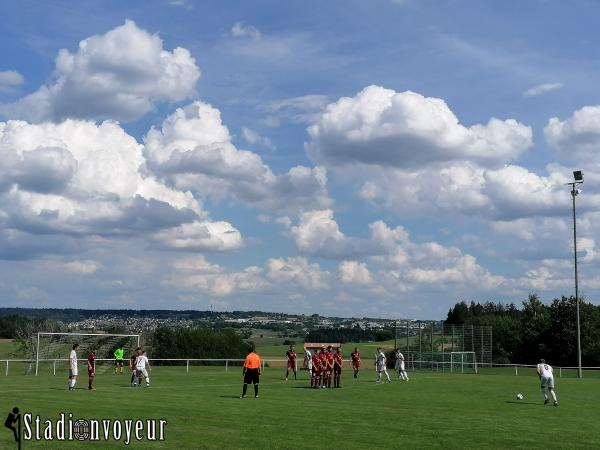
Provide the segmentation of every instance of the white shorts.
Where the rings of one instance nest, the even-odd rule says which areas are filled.
[[[554,389],[554,380],[553,376],[548,376],[550,377],[541,377],[541,388],[550,388]]]
[[[136,367],[136,376],[139,377],[143,377],[147,378],[148,376],[147,370],[145,368],[141,369],[137,369]]]
[[[378,364],[377,366],[377,370],[378,372],[382,372],[387,371],[386,365],[382,365]]]
[[[307,364],[307,369],[308,371],[312,371],[312,361],[308,361]]]
[[[78,375],[78,369],[76,368],[72,368],[70,369],[69,370],[69,377],[79,376]]]
[[[405,366],[404,362],[400,362],[402,363],[397,363],[396,366],[396,370],[399,371],[403,371],[405,370]]]

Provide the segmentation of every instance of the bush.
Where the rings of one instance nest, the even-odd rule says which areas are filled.
[[[160,327],[154,331],[152,345],[153,353],[152,358],[194,359],[211,358],[245,358],[251,343],[247,343],[234,330],[226,329],[216,331],[200,328],[178,328]]]

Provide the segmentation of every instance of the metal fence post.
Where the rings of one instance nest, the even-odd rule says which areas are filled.
[[[422,366],[422,337],[421,322],[419,319],[418,323],[419,333],[419,367],[421,370]]]
[[[431,325],[431,337],[430,341],[431,347],[431,360],[432,364],[431,368],[433,372],[433,367],[434,349],[434,323],[432,320]],[[439,370],[439,365],[438,368]]]
[[[9,365],[9,361],[7,358],[6,363],[6,376],[8,376]]]
[[[559,377],[563,378],[562,377],[562,367],[560,367],[559,370]]]
[[[186,373],[189,373],[189,360],[190,359],[186,360]]]
[[[518,376],[518,367],[519,366],[515,365],[515,376]]]
[[[228,372],[228,361],[226,358],[225,363],[225,371]]]
[[[53,365],[53,375],[56,375],[56,360],[54,360]]]

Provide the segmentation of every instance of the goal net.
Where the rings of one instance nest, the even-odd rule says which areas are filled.
[[[475,352],[451,352],[450,367],[450,372],[469,373],[477,373],[477,364],[475,356]]]
[[[136,334],[115,334],[93,333],[59,333],[39,332],[37,336],[37,342],[35,348],[35,376],[49,362],[55,372],[57,365],[61,368],[67,368],[69,363],[69,354],[74,344],[80,344],[77,351],[78,363],[87,365],[87,356],[91,350],[95,350],[97,360],[114,360],[114,351],[118,348],[124,348],[125,365],[130,356],[140,344],[140,336]],[[102,367],[108,367],[105,363]]]
[[[420,369],[458,372],[471,373],[475,372],[475,367],[488,366],[492,364],[493,358],[492,350],[493,334],[493,327],[465,324],[449,324],[439,321],[426,321],[405,319],[395,321],[395,347],[399,348],[404,355],[407,368],[411,370]]]

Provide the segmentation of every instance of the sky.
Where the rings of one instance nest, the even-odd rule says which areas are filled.
[[[600,304],[600,259],[595,244],[600,228],[600,39],[597,29],[599,2],[424,0],[193,1],[189,0],[107,1],[26,0],[0,3],[0,307],[15,307],[253,310],[360,317],[442,319],[457,301],[523,302],[533,292],[545,302],[574,294],[572,197],[568,185],[577,169],[586,177],[576,201],[580,294],[589,302]]]

